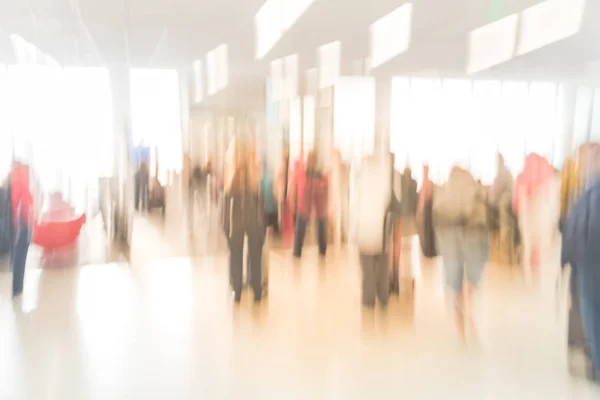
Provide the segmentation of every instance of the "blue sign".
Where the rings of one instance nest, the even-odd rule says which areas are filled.
[[[148,147],[143,147],[139,146],[141,147],[133,147],[130,151],[130,161],[135,164],[139,164],[145,162],[147,162],[146,163],[150,161],[150,148]]]

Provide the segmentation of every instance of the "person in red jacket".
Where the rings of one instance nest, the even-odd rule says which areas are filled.
[[[304,171],[296,171],[296,176],[295,189],[297,202],[296,207],[297,216],[295,228],[293,255],[300,259],[307,225],[309,219],[314,209],[317,222],[317,229],[319,252],[321,256],[325,256],[327,243],[326,234],[326,224],[328,181],[327,177],[320,171],[317,165],[317,154],[312,150],[307,157]]]
[[[13,298],[19,295],[23,292],[24,284],[24,277],[26,261],[31,238],[34,209],[34,200],[30,186],[31,174],[29,165],[19,162],[14,162],[9,176],[11,196],[11,204],[13,212],[13,239],[10,258],[13,275]]]

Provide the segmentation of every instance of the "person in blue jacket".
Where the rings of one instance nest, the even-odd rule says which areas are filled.
[[[571,264],[579,297],[584,334],[591,353],[595,383],[600,383],[600,245],[600,186],[599,180],[583,193],[578,201],[573,207],[564,225],[562,239],[561,265]]]

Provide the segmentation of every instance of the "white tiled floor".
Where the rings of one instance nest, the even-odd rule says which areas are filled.
[[[246,296],[239,306],[234,305],[228,291],[227,260],[225,253],[188,258],[182,239],[169,233],[165,238],[154,224],[142,220],[136,229],[132,263],[90,264],[79,268],[29,270],[23,300],[14,303],[9,298],[9,275],[0,273],[0,399],[216,399],[239,398],[330,399],[404,398],[411,399],[600,399],[600,393],[588,383],[571,379],[567,373],[565,337],[554,300],[500,267],[490,268],[479,298],[480,345],[460,346],[444,302],[441,269],[437,263],[414,263],[419,276],[414,298],[394,299],[387,310],[364,311],[360,306],[360,277],[357,262],[351,251],[331,251],[325,262],[319,262],[315,249],[308,248],[301,263],[292,262],[284,251],[271,252],[270,291],[268,299],[256,307]]]

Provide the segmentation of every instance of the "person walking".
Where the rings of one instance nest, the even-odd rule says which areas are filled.
[[[34,198],[31,188],[31,174],[30,167],[26,164],[19,162],[14,162],[9,176],[11,205],[12,209],[13,223],[12,245],[10,255],[10,262],[13,274],[12,292],[13,298],[18,296],[24,291],[24,280],[25,270],[28,252],[31,240],[31,236],[34,217]]]
[[[362,304],[367,307],[373,307],[378,299],[381,306],[386,307],[390,291],[390,278],[388,269],[388,248],[391,230],[394,219],[390,211],[399,213],[401,209],[400,203],[396,200],[392,193],[392,170],[391,157],[378,157],[373,154],[363,159],[360,165],[352,169],[352,190],[350,202],[352,221],[351,232],[358,249],[362,273]],[[372,195],[377,192],[377,196]]]
[[[472,333],[476,335],[476,329],[474,317],[474,293],[481,279],[486,264],[488,260],[489,244],[487,225],[487,215],[486,196],[483,189],[468,171],[455,166],[451,171],[447,182],[443,186],[434,188],[433,203],[433,218],[436,234],[436,243],[443,260],[446,283],[452,294],[457,326],[461,338],[465,340],[465,324],[469,323]]]
[[[307,157],[304,174],[297,174],[297,178],[295,184],[295,189],[297,200],[297,218],[295,228],[293,256],[300,259],[306,232],[306,227],[314,209],[317,220],[317,230],[319,253],[323,258],[326,254],[327,245],[326,230],[326,223],[327,201],[328,181],[326,176],[322,172],[318,166],[316,152],[311,151]]]
[[[236,303],[241,301],[243,282],[244,239],[247,238],[249,258],[248,268],[252,267],[252,272],[248,271],[247,275],[250,276],[255,302],[260,302],[262,297],[262,272],[260,267],[262,263],[262,251],[265,238],[265,229],[263,203],[261,194],[257,168],[253,153],[247,145],[234,138],[228,151],[228,164],[226,168],[222,214],[222,225],[230,251],[229,258],[230,280],[234,293]]]

